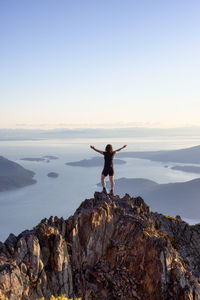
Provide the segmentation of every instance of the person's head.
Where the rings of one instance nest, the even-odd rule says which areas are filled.
[[[108,144],[108,146],[107,144],[105,148],[106,152],[113,152],[113,149],[111,144]]]

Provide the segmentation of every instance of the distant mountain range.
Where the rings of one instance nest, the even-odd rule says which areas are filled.
[[[198,146],[176,150],[151,151],[137,152],[127,152],[125,151],[118,154],[118,157],[125,158],[127,157],[131,158],[135,158],[148,159],[154,161],[168,162],[189,163],[195,163],[200,164],[200,145]]]
[[[115,194],[124,195],[122,194],[127,193],[134,197],[139,196],[143,197],[146,202],[150,205],[153,210],[170,215],[180,215],[185,218],[200,219],[200,178],[185,182],[177,183],[159,184],[153,181],[147,179],[139,178],[121,178],[115,180]],[[98,185],[101,186],[100,182]]]
[[[35,174],[33,171],[28,170],[24,168],[20,165],[1,156],[0,157],[0,192],[14,189],[22,187],[36,183],[36,180],[32,179]]]
[[[83,128],[83,124],[79,126],[81,127],[72,129],[70,124],[65,124],[66,128],[58,128],[58,126],[54,129],[47,130],[37,129],[25,129],[27,125],[25,124],[21,124],[21,128],[15,129],[0,129],[0,140],[10,140],[14,141],[19,140],[37,140],[56,139],[79,138],[83,139],[94,138],[112,138],[130,138],[137,137],[141,138],[152,137],[156,137],[160,138],[160,136],[165,137],[188,136],[186,137],[196,136],[194,137],[200,136],[200,126],[193,127],[171,128],[156,128],[134,127],[134,123],[131,128],[129,123],[128,128],[114,128],[107,128],[106,130],[107,124],[102,124],[97,128],[98,124],[95,125],[95,128]]]

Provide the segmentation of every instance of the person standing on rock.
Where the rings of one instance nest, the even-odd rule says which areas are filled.
[[[109,195],[112,196],[114,195],[114,172],[113,159],[115,154],[128,146],[126,145],[118,149],[113,151],[112,145],[110,144],[109,144],[105,147],[105,151],[102,151],[97,149],[93,146],[91,144],[90,148],[99,153],[103,155],[104,155],[104,167],[101,176],[101,182],[103,187],[103,191],[106,195],[107,194],[106,187],[105,177],[108,175],[109,175],[110,187],[111,187]]]

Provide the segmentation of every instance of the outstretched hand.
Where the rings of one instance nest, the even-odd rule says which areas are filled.
[[[124,145],[123,148],[126,148],[127,146],[128,145]]]
[[[90,145],[90,148],[94,150],[94,146]]]

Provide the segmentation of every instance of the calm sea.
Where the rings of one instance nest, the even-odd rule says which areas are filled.
[[[35,177],[37,184],[16,190],[7,192],[0,192],[0,240],[4,241],[11,232],[17,234],[26,229],[30,229],[39,223],[42,218],[48,218],[52,215],[66,218],[73,214],[76,209],[85,198],[92,198],[95,191],[101,189],[95,185],[100,181],[101,167],[84,168],[78,167],[71,167],[64,164],[68,162],[87,158],[99,155],[89,148],[90,143],[103,150],[107,143],[112,143],[114,148],[118,148],[127,143],[128,145],[127,151],[161,150],[185,148],[199,144],[199,138],[194,136],[186,137],[164,137],[123,139],[83,139],[51,140],[29,141],[0,141],[0,155],[1,155],[20,164],[26,168],[32,170],[36,173]],[[154,180],[159,183],[166,183],[191,180],[198,177],[198,175],[186,173],[165,168],[166,163],[154,162],[146,160],[134,159],[125,159],[127,163],[123,165],[115,165],[115,177],[144,178]],[[24,157],[41,157],[45,155],[53,155],[58,157],[59,159],[48,162],[32,162],[19,160]],[[55,172],[59,173],[59,177],[55,179],[47,177],[48,172]],[[196,220],[188,220],[191,222],[196,222]],[[168,164],[169,167],[175,164]]]

